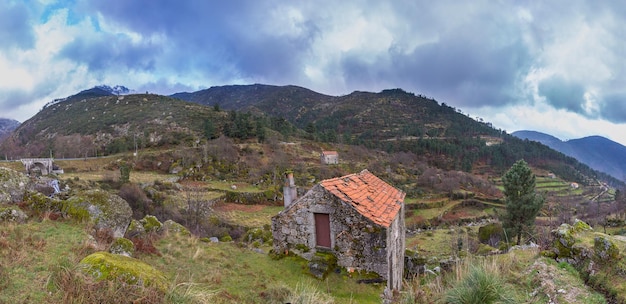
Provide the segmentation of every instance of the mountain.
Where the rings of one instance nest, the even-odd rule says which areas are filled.
[[[12,119],[2,118],[0,118],[0,140],[2,139],[9,134],[20,125],[20,122]]]
[[[483,123],[478,122],[464,115],[460,114],[453,108],[429,98],[397,89],[384,90],[378,93],[356,91],[345,96],[329,96],[296,86],[275,86],[256,84],[218,87],[191,93],[179,93],[170,96],[196,103],[219,107],[228,110],[262,112],[275,117],[282,117],[299,127],[314,132],[328,132],[350,136],[346,139],[358,141],[372,139],[387,140],[412,137],[439,138],[461,135],[473,137],[479,135],[499,136],[500,132]]]
[[[488,123],[476,121],[454,108],[430,98],[397,89],[384,90],[378,93],[356,91],[344,96],[329,96],[296,86],[275,86],[257,84],[216,87],[196,92],[175,94],[170,97],[151,94],[134,94],[118,96],[105,88],[96,87],[50,104],[20,126],[0,148],[0,153],[13,157],[49,155],[52,150],[61,155],[99,155],[130,151],[136,144],[141,147],[194,146],[207,140],[223,136],[238,141],[254,140],[262,142],[270,135],[273,141],[307,141],[328,147],[338,144],[362,147],[387,153],[410,153],[429,165],[444,170],[462,171],[485,176],[499,176],[519,159],[523,159],[536,168],[551,171],[566,180],[589,184],[600,178],[614,184],[619,182],[601,174],[571,158],[538,143],[525,141],[494,128]],[[411,169],[413,175],[420,175],[421,169]],[[81,151],[69,148],[87,146]]]
[[[575,158],[594,169],[603,172],[607,173],[621,180],[626,180],[626,164],[623,159],[626,159],[626,147],[609,139],[599,136],[593,136],[565,141],[543,133],[532,131],[517,131],[511,135],[524,139],[536,141],[546,145],[564,154]]]
[[[141,94],[118,96],[100,88],[93,88],[48,105],[34,116],[19,126],[3,144],[3,153],[16,156],[44,156],[50,153],[49,149],[58,150],[65,150],[76,141],[80,145],[91,146],[92,153],[98,155],[128,151],[136,143],[143,147],[155,147],[167,145],[176,145],[183,142],[191,142],[202,135],[203,125],[207,119],[211,119],[218,127],[222,125],[227,112],[216,112],[212,108],[159,95]]]
[[[195,92],[174,94],[172,97],[206,105],[241,112],[264,113],[270,116],[283,118],[306,132],[309,139],[325,142],[335,142],[368,147],[391,152],[411,152],[427,160],[430,165],[447,170],[459,170],[481,174],[499,175],[517,160],[524,159],[533,166],[554,172],[567,180],[588,183],[598,178],[617,184],[622,182],[597,172],[573,159],[545,146],[526,142],[494,128],[491,124],[477,121],[465,115],[459,110],[419,94],[415,94],[399,89],[388,89],[377,93],[356,91],[344,96],[328,96],[295,86],[277,86],[255,84],[215,87]]]
[[[93,98],[106,96],[121,95],[127,95],[135,92],[121,85],[117,85],[112,87],[107,85],[100,85],[92,88],[81,91],[79,93],[72,95],[68,97],[56,99],[52,101],[47,103],[44,107],[48,107],[61,102],[67,101],[88,99]]]

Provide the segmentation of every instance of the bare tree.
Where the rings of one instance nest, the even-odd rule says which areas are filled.
[[[190,186],[185,189],[185,204],[184,217],[188,228],[197,234],[199,233],[203,224],[212,212],[212,207],[215,203],[215,199],[207,199],[203,190],[198,187]]]

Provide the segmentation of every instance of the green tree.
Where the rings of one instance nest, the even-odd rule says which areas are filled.
[[[205,138],[209,139],[209,140],[217,138],[217,131],[213,122],[211,119],[207,119],[204,123],[204,126],[203,126]]]
[[[121,163],[119,167],[120,173],[120,182],[123,184],[129,183],[130,181],[130,176],[131,168],[127,163],[123,162],[124,163]]]
[[[544,202],[543,198],[535,193],[535,184],[536,186],[535,176],[530,168],[524,160],[518,160],[504,175],[502,179],[504,187],[506,214],[503,215],[503,225],[506,230],[511,232],[511,235],[517,237],[517,246],[521,241],[522,233],[532,230],[535,220],[537,214],[542,207]]]

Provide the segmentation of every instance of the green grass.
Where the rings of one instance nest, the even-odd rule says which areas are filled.
[[[271,259],[269,255],[258,253],[247,248],[240,247],[233,243],[201,243],[197,239],[178,236],[170,236],[158,242],[157,247],[163,256],[146,256],[141,259],[165,272],[173,281],[191,283],[200,288],[215,291],[215,303],[260,303],[265,302],[267,296],[284,286],[295,290],[299,285],[312,286],[317,290],[332,295],[337,303],[376,303],[380,301],[379,295],[382,291],[383,286],[359,284],[345,275],[333,274],[324,281],[319,281],[304,273],[306,262],[300,258],[294,257],[288,257],[278,260]]]
[[[56,294],[49,295],[46,289],[47,280],[50,274],[50,269],[67,259],[75,260],[79,259],[82,252],[82,246],[87,234],[83,228],[67,222],[56,222],[50,221],[32,222],[18,225],[9,223],[0,223],[0,264],[4,270],[3,279],[6,283],[0,293],[0,303],[9,302],[29,302],[38,303],[59,301]]]
[[[231,224],[246,227],[255,227],[259,228],[271,223],[271,218],[284,209],[284,206],[261,206],[257,205],[253,206],[231,204],[229,205],[238,207],[238,209],[228,208],[233,210],[224,211],[220,211],[218,206],[216,207],[218,216]]]

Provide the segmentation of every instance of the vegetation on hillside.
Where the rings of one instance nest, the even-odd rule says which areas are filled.
[[[339,269],[325,281],[317,281],[306,275],[306,262],[293,256],[274,261],[267,253],[271,247],[270,217],[280,210],[284,172],[292,172],[301,192],[326,179],[366,169],[406,192],[407,255],[423,268],[407,276],[406,288],[395,300],[406,303],[426,303],[436,301],[463,302],[464,294],[474,296],[487,289],[476,286],[488,286],[497,292],[482,294],[497,301],[544,302],[552,300],[603,303],[603,297],[585,287],[576,270],[565,269],[533,248],[506,252],[513,245],[500,235],[503,230],[497,216],[504,212],[508,179],[499,177],[518,159],[526,160],[536,179],[536,188],[547,200],[533,224],[537,224],[537,232],[524,235],[547,250],[552,244],[551,230],[578,217],[616,234],[624,224],[623,210],[624,192],[611,190],[599,180],[606,177],[573,160],[540,144],[519,140],[431,99],[396,89],[377,93],[357,92],[341,97],[328,97],[298,87],[236,86],[210,89],[195,100],[208,106],[150,94],[99,97],[91,99],[70,98],[50,105],[21,126],[1,148],[7,158],[30,156],[81,157],[77,160],[56,161],[67,172],[59,177],[63,192],[56,197],[64,200],[77,191],[98,188],[123,198],[132,209],[133,223],[145,223],[142,237],[126,235],[135,247],[135,257],[165,274],[171,284],[166,290],[130,285],[123,281],[96,281],[75,266],[89,254],[109,248],[114,240],[60,210],[43,210],[50,188],[41,185],[18,206],[31,217],[25,224],[0,223],[0,243],[9,245],[1,248],[0,278],[0,303],[5,294],[23,300],[57,302],[122,301],[120,294],[139,302],[225,303],[258,302],[280,303],[310,297],[312,302],[364,303],[379,302],[383,286],[358,284],[359,275]],[[341,163],[330,166],[320,164],[320,150],[338,150]],[[186,233],[167,233],[155,223],[170,220],[185,225],[175,228]],[[26,272],[32,286],[24,297],[18,294],[25,284],[13,274]],[[547,282],[564,285],[575,295],[567,300],[561,292],[542,283]],[[21,164],[5,163],[21,171]],[[97,244],[89,243],[92,236]]]

